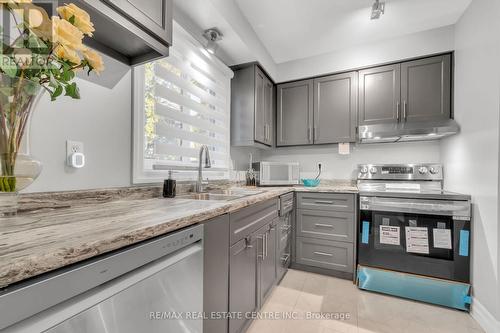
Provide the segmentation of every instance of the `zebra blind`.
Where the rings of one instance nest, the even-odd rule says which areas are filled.
[[[142,143],[141,152],[142,166],[138,164],[139,171],[147,178],[164,177],[166,170],[178,170],[188,178],[192,178],[192,171],[198,168],[200,146],[207,145],[210,152],[212,165],[211,174],[221,177],[228,171],[230,158],[230,118],[230,70],[225,66],[221,69],[216,59],[205,51],[202,46],[178,25],[174,23],[173,46],[168,57],[145,64],[133,70],[136,95],[136,126],[142,128],[139,139]]]

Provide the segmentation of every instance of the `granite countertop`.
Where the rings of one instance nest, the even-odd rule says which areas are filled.
[[[306,188],[302,186],[286,187],[258,188],[262,193],[230,201],[208,201],[177,198],[169,199],[134,196],[109,200],[105,191],[93,193],[94,202],[89,195],[85,198],[76,196],[73,204],[54,205],[47,208],[28,210],[16,216],[0,218],[0,288],[89,258],[177,230],[245,207],[263,201],[294,191],[357,193],[357,188],[348,182],[328,184],[314,188]]]

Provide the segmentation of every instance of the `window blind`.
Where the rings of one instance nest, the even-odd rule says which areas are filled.
[[[142,164],[140,172],[154,177],[168,170],[192,171],[198,168],[199,150],[202,145],[207,145],[210,153],[213,171],[224,172],[228,170],[230,158],[229,153],[230,145],[229,141],[230,113],[229,97],[230,91],[230,71],[226,66],[222,71],[212,57],[203,49],[201,45],[179,26],[175,23],[173,44],[168,57],[145,64],[134,70],[134,82],[137,86],[136,94],[138,113],[138,127],[142,128],[142,133],[138,135],[142,140]]]

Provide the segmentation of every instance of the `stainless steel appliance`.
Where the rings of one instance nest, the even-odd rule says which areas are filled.
[[[2,332],[48,332],[52,333],[81,332],[135,333],[140,332],[156,333],[167,332],[202,333],[202,318],[186,317],[190,313],[194,314],[203,312],[203,249],[202,244],[203,226],[195,226],[169,235],[145,242],[57,273],[22,286],[9,288],[0,294],[0,320]]]
[[[470,196],[443,191],[443,169],[440,164],[378,165],[359,165],[358,173],[359,203],[358,265],[467,283],[470,281],[470,261],[469,250],[471,223],[471,209]]]
[[[452,119],[445,119],[447,120],[438,121],[434,120],[426,122],[406,122],[383,124],[365,125],[359,127],[359,141],[362,143],[381,143],[400,142],[437,140],[449,136],[456,134],[460,131],[460,127],[456,121]]]
[[[271,186],[290,185],[294,185],[299,184],[299,163],[293,162],[257,162],[253,163],[253,168],[256,173],[256,181],[258,186]]]

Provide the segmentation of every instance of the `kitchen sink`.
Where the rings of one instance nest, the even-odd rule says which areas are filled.
[[[252,195],[263,193],[263,191],[252,190],[233,188],[234,189],[218,190],[213,190],[208,192],[200,193],[192,193],[185,195],[179,196],[178,198],[186,199],[203,200],[212,200],[225,201],[229,201],[241,198]]]

